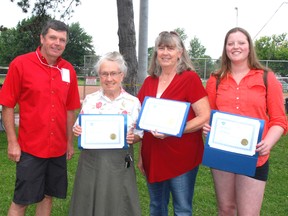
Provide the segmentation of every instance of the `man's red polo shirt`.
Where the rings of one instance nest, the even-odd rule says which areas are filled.
[[[0,104],[13,108],[18,102],[19,106],[20,121],[18,139],[22,151],[42,158],[57,157],[66,153],[67,149],[67,111],[78,109],[80,104],[76,73],[72,65],[68,62],[60,57],[58,59],[57,64],[53,67],[48,66],[47,62],[40,52],[40,46],[36,51],[16,57],[11,63],[0,94]]]

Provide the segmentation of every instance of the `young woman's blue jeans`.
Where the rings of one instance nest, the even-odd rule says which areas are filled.
[[[152,183],[147,183],[150,196],[150,216],[168,216],[168,206],[170,195],[171,191],[173,201],[174,215],[177,216],[192,216],[192,203],[194,191],[194,187],[196,179],[196,176],[198,172],[198,166],[192,170],[188,172],[174,178],[160,182]]]

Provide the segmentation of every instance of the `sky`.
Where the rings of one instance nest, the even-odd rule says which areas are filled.
[[[222,51],[224,38],[227,32],[232,28],[238,26],[246,29],[254,40],[258,39],[263,36],[267,36],[278,35],[284,33],[288,33],[288,27],[287,23],[288,17],[288,1],[278,0],[251,0],[249,1],[239,0],[149,0],[148,25],[148,47],[154,46],[155,39],[161,31],[171,31],[177,28],[182,28],[188,37],[185,44],[187,48],[190,41],[196,36],[202,45],[206,48],[206,54],[214,58],[220,58]],[[118,45],[119,42],[117,33],[118,27],[116,0],[107,0],[103,1],[91,0],[82,0],[82,4],[74,8],[75,12],[72,18],[66,23],[78,22],[88,35],[92,36],[95,50],[97,55],[101,55],[107,52],[119,50]],[[23,14],[20,8],[9,0],[1,0],[0,7],[0,24],[9,28],[16,27],[17,23],[21,20],[28,17],[29,15]],[[138,50],[139,24],[139,16],[140,0],[133,1],[137,48]]]

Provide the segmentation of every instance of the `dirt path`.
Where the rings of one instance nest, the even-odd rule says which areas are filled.
[[[86,85],[88,86],[78,86],[78,88],[81,102],[84,99],[87,94],[90,94],[97,91],[98,89],[99,91],[100,86],[90,86]]]

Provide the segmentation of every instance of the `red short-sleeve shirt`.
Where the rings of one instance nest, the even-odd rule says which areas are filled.
[[[67,147],[67,111],[80,108],[80,102],[78,89],[76,72],[71,64],[60,57],[54,67],[49,67],[45,59],[40,52],[40,46],[36,51],[16,57],[11,63],[0,94],[0,104],[13,108],[18,102],[19,106],[19,128],[18,141],[22,151],[26,152],[33,155],[44,158],[55,157],[65,154]],[[64,78],[62,73],[65,73]]]

